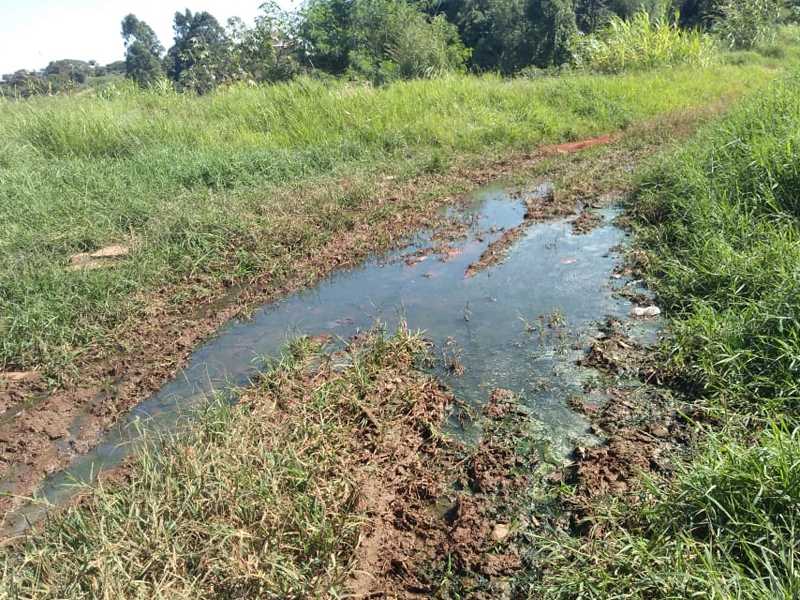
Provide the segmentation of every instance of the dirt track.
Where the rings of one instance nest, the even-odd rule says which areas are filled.
[[[432,201],[425,212],[407,210],[382,223],[358,221],[347,235],[331,240],[323,252],[298,262],[288,280],[276,287],[268,274],[233,289],[224,282],[203,282],[215,286],[216,292],[209,301],[190,300],[176,307],[173,299],[192,290],[192,282],[148,295],[146,315],[124,325],[115,333],[116,346],[113,351],[98,349],[97,353],[78,360],[77,374],[51,390],[41,380],[6,381],[0,385],[0,407],[7,408],[0,420],[0,474],[3,491],[19,496],[30,495],[46,475],[66,466],[75,455],[84,453],[97,444],[104,432],[125,412],[157,390],[183,366],[192,350],[229,319],[245,314],[258,305],[309,285],[337,269],[356,265],[370,253],[387,249],[418,229],[439,223],[438,207],[458,201],[458,197],[443,196]],[[658,131],[667,138],[691,133],[699,115],[679,115],[672,119],[628,132],[604,153],[571,155],[572,147],[562,150],[544,149],[531,154],[523,154],[480,168],[458,168],[445,175],[424,176],[400,185],[388,181],[375,191],[375,203],[402,204],[431,187],[477,187],[497,179],[519,174],[575,179],[538,218],[552,218],[574,211],[577,199],[600,199],[608,191],[618,191],[634,164],[661,147]],[[13,495],[0,500],[0,510],[7,511],[20,502]],[[605,173],[603,180],[586,181],[586,173]]]

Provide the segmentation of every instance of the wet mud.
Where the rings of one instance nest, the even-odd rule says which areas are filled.
[[[134,429],[171,430],[212,393],[231,393],[263,369],[262,357],[272,354],[291,336],[307,333],[345,340],[379,320],[391,327],[401,322],[430,331],[437,347],[451,354],[454,369],[440,369],[436,374],[471,406],[481,408],[496,388],[511,387],[530,417],[544,425],[547,450],[565,456],[585,432],[589,421],[569,408],[564,399],[585,384],[576,363],[591,342],[593,322],[607,313],[623,318],[631,304],[616,293],[625,281],[608,282],[616,263],[611,249],[623,241],[624,233],[609,225],[615,214],[580,208],[605,205],[603,187],[520,203],[525,194],[536,198],[536,186],[512,199],[504,196],[499,204],[513,208],[481,223],[473,200],[466,203],[472,217],[453,226],[452,214],[435,213],[435,206],[454,202],[448,197],[433,203],[429,212],[404,213],[377,243],[373,223],[356,223],[349,235],[333,240],[323,251],[296,265],[296,274],[276,288],[267,274],[240,287],[221,281],[218,295],[177,310],[172,303],[176,289],[164,289],[148,298],[147,318],[118,333],[119,347],[79,366],[80,378],[65,381],[52,394],[42,381],[0,383],[0,394],[6,413],[0,417],[0,487],[11,494],[0,507],[4,512],[20,505],[20,497],[33,493],[55,503],[67,501],[66,484],[120,465],[133,450],[131,433]],[[335,295],[324,296],[327,283],[304,294],[285,296],[338,269],[359,264],[367,254],[427,226],[433,228],[412,246],[367,263],[366,271],[404,269],[404,285],[416,286],[421,282],[441,282],[417,302],[408,302],[394,289],[382,289],[393,301],[381,303],[370,292],[382,284],[363,277],[358,283],[361,302],[353,303]],[[478,184],[534,166],[545,155],[544,151],[474,170],[455,172],[445,176]],[[527,220],[542,227],[523,227],[487,267],[463,277],[490,247]],[[41,509],[7,512],[5,533],[18,531],[42,515]],[[418,181],[404,189],[387,191],[376,202],[399,202],[416,194]],[[480,429],[468,420],[450,424],[462,439],[480,440]],[[458,290],[458,302],[433,311],[443,290]],[[312,305],[333,302],[349,310],[313,314]],[[592,306],[561,307],[560,297],[588,299]],[[282,298],[250,319],[242,319],[257,303]],[[286,319],[285,305],[303,307],[305,319]],[[271,324],[267,337],[262,327],[254,338],[241,334],[258,322]],[[533,289],[543,291],[540,305],[520,305]],[[577,212],[593,225],[584,229],[563,217]],[[548,296],[550,276],[568,286]],[[238,341],[223,347],[221,362],[213,358],[220,339]],[[501,316],[488,308],[509,297]],[[536,250],[549,259],[531,263],[530,252]],[[636,160],[636,152],[628,151],[624,161]],[[442,236],[434,227],[448,223]],[[231,372],[231,360],[244,367]],[[494,339],[488,347],[475,340]],[[122,422],[118,416],[136,407]],[[215,332],[210,342],[197,346]],[[576,203],[576,195],[589,201]]]

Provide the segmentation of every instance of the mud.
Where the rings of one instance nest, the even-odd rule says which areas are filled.
[[[611,320],[605,324],[603,336],[594,342],[583,363],[608,376],[607,385],[588,389],[586,395],[572,400],[573,408],[587,416],[592,424],[592,433],[604,440],[597,446],[576,448],[571,464],[564,471],[554,473],[550,482],[565,481],[574,486],[574,494],[565,500],[567,511],[579,533],[602,534],[603,524],[594,520],[598,499],[612,496],[624,498],[628,503],[638,503],[642,498],[642,474],[668,479],[688,451],[694,438],[693,426],[685,417],[687,408],[674,398],[670,392],[659,385],[659,368],[654,363],[653,352],[627,336],[620,322]]]
[[[522,192],[517,195],[524,200],[526,208],[524,220],[521,224],[505,231],[501,237],[490,245],[477,261],[471,264],[465,272],[465,277],[472,277],[478,273],[502,261],[508,251],[523,235],[528,227],[534,224],[567,216],[573,214],[575,210],[574,200],[570,197],[557,195],[552,183],[546,182],[537,186],[530,192]]]
[[[371,480],[365,484],[362,500],[368,519],[357,557],[357,568],[349,589],[355,597],[416,598],[429,597],[441,591],[443,570],[447,570],[455,593],[480,598],[496,584],[500,585],[523,567],[514,529],[504,518],[498,505],[530,484],[527,474],[519,473],[532,467],[518,456],[510,442],[508,416],[513,414],[516,401],[506,389],[492,393],[491,405],[507,407],[490,417],[483,440],[477,447],[469,447],[450,438],[425,438],[417,431],[402,428],[383,438],[378,456],[388,458],[380,463],[380,485]],[[444,504],[445,510],[433,510]]]
[[[584,234],[589,232],[598,226],[602,223],[602,218],[594,212],[586,209],[583,209],[577,218],[572,222],[573,232],[577,234]]]
[[[377,207],[390,205],[408,207],[377,223],[356,217],[351,230],[329,241],[318,253],[296,259],[286,278],[267,273],[248,281],[237,282],[213,280],[203,276],[149,293],[143,300],[145,310],[108,336],[114,342],[94,348],[78,357],[73,371],[62,373],[56,387],[42,381],[2,380],[0,388],[0,452],[0,490],[13,495],[0,499],[0,512],[17,504],[20,496],[30,495],[46,475],[67,466],[75,457],[90,450],[123,413],[155,392],[184,366],[192,350],[227,321],[243,315],[263,303],[308,286],[335,270],[360,263],[368,254],[396,246],[406,236],[423,227],[431,227],[440,221],[437,210],[440,206],[457,202],[459,197],[442,196],[431,201],[423,211],[413,200],[424,189],[478,186],[511,174],[533,171],[550,151],[544,148],[532,154],[520,155],[481,167],[461,166],[444,175],[428,175],[400,184],[386,179],[376,184],[374,202]],[[653,151],[658,144],[644,144],[635,150],[624,150],[628,155],[611,163],[630,162]],[[534,218],[549,219],[551,209],[544,204],[534,211]],[[563,167],[578,173],[587,167],[579,162]],[[573,200],[588,190],[576,190],[564,197]],[[697,116],[685,115],[678,118],[694,124]],[[597,158],[587,158],[587,163],[597,163]],[[641,131],[632,131],[631,136],[641,135]],[[110,260],[103,257],[90,260]]]

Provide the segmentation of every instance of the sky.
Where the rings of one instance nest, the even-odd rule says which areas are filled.
[[[209,11],[223,26],[229,17],[238,16],[251,23],[262,0],[0,0],[0,75],[23,69],[41,69],[52,60],[63,59],[94,60],[103,65],[123,58],[124,50],[120,32],[122,18],[132,12],[156,31],[163,46],[169,48],[172,44],[172,20],[174,13],[189,8],[194,12]],[[282,0],[281,5],[289,7],[291,0]]]

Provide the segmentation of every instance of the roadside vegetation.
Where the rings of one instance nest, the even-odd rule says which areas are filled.
[[[646,273],[670,319],[671,336],[663,351],[674,384],[703,412],[695,424],[706,433],[693,460],[682,467],[673,483],[653,482],[640,505],[633,506],[613,501],[596,509],[601,535],[592,541],[562,535],[548,545],[553,566],[545,571],[545,590],[551,597],[642,598],[796,598],[800,593],[800,572],[797,565],[800,494],[800,433],[797,409],[800,396],[800,239],[797,152],[800,136],[800,80],[794,74],[738,108],[671,157],[663,160],[645,176],[631,208],[639,220],[639,240],[648,253]]]
[[[469,161],[482,161],[511,152],[530,152],[543,143],[578,139],[621,129],[670,112],[698,108],[761,86],[774,75],[768,65],[758,63],[702,69],[690,67],[616,76],[579,74],[534,80],[463,76],[400,83],[380,89],[303,80],[264,87],[236,87],[198,98],[168,90],[121,88],[106,97],[42,98],[4,105],[0,118],[1,160],[0,187],[1,318],[0,364],[6,370],[41,369],[57,377],[88,352],[102,350],[115,326],[145,310],[148,291],[192,277],[202,297],[202,277],[238,281],[269,271],[277,289],[293,261],[308,255],[348,228],[348,214],[370,208],[371,197],[363,184],[382,174],[403,181],[420,174],[442,172]],[[120,244],[131,251],[108,268],[82,269],[70,265],[71,257],[110,246]],[[347,179],[352,193],[338,200],[338,209],[322,215],[311,189],[333,180]],[[374,215],[378,222],[392,217],[391,209]]]
[[[369,455],[384,448],[382,438],[396,431],[434,432],[448,399],[430,378],[408,368],[426,352],[420,337],[404,332],[390,338],[377,334],[344,355],[353,363],[336,372],[329,361],[314,368],[313,359],[319,356],[320,345],[305,338],[295,341],[278,364],[244,395],[241,404],[233,408],[222,402],[208,407],[188,433],[145,449],[122,485],[115,484],[93,491],[83,506],[47,523],[44,530],[1,558],[0,596],[4,598],[282,598],[343,597],[347,591],[366,519],[363,489],[370,477],[384,476]]]
[[[652,19],[647,12],[641,11],[628,20],[613,16],[604,30],[579,40],[573,53],[576,66],[599,72],[614,73],[678,65],[692,65],[700,67],[707,67],[720,58],[716,40],[708,34],[697,30],[687,30],[663,20]]]

